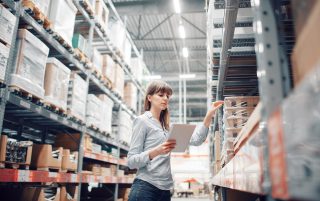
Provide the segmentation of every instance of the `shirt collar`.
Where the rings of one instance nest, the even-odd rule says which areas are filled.
[[[145,115],[150,119],[154,118],[153,117],[151,112],[149,111],[145,111]]]

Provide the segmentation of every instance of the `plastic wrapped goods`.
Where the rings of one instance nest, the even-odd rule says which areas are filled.
[[[11,81],[10,86],[14,86],[26,91],[35,96],[42,99],[44,98],[44,82],[45,68],[48,55],[50,49],[36,37],[29,32],[25,29],[21,29],[18,31],[17,42],[17,52],[15,56],[16,60],[16,65],[15,72],[11,76]]]
[[[131,82],[127,82],[126,84],[125,82],[124,93],[124,102],[131,108],[135,111],[137,110],[137,89],[135,85]]]
[[[86,114],[86,118],[87,126],[93,126],[97,128],[100,128],[101,122],[101,118],[102,114],[101,109],[102,102],[98,97],[93,94],[88,94],[87,101]]]
[[[69,86],[68,101],[68,112],[80,120],[85,121],[86,105],[87,101],[86,100],[88,90],[88,86],[85,80],[82,79],[79,75],[74,72],[72,72],[70,78]]]
[[[98,48],[93,48],[93,52],[92,57],[93,68],[100,73],[102,72],[102,68],[103,60],[102,56],[98,50],[96,49]]]
[[[143,71],[144,65],[145,65],[142,59],[137,57],[133,58],[131,58],[131,71],[132,71],[134,76],[135,76],[140,83],[142,81]]]
[[[101,131],[111,134],[112,130],[112,111],[114,103],[113,102],[109,97],[103,94],[102,94],[98,96],[101,101],[101,103],[100,112],[102,117],[101,118],[101,122],[100,127]]]
[[[108,24],[109,11],[104,1],[102,0],[96,0],[95,11],[95,15],[97,16],[95,16],[97,20],[105,30],[107,30]]]
[[[115,80],[114,85],[114,91],[118,93],[120,96],[121,97],[125,96],[124,95],[124,70],[119,66],[121,65],[116,64]]]
[[[76,13],[77,13],[77,9],[73,3],[72,4],[72,0],[52,0],[51,2],[48,16],[52,24],[52,29],[56,32],[71,46],[72,42],[71,43],[74,29]]]
[[[115,73],[116,65],[114,61],[111,57],[112,56],[107,55],[103,55],[103,61],[102,70],[102,74],[103,76],[108,78],[111,82],[112,84],[113,85],[115,81]]]
[[[128,38],[127,37],[124,43],[124,53],[123,51],[124,55],[124,61],[128,64],[129,64],[130,67],[131,63],[131,57],[132,47],[130,42]]]
[[[123,52],[124,43],[126,36],[126,31],[124,27],[120,21],[110,21],[109,24],[110,33],[110,37],[111,41],[114,45],[116,47],[121,51]]]
[[[123,111],[120,111],[119,116],[119,126],[118,130],[119,140],[129,145],[129,144],[131,140],[132,130],[132,126],[133,122],[130,116],[127,112]]]
[[[44,85],[45,93],[45,102],[55,105],[60,107],[66,111],[67,109],[67,103],[68,89],[70,77],[70,73],[71,73],[70,69],[68,68],[58,60],[55,58],[48,58],[46,67],[45,76],[45,81]]]
[[[5,8],[0,4],[0,40],[4,41],[6,44],[11,45],[14,29],[16,18],[10,11]]]
[[[9,54],[10,50],[11,49],[1,43],[0,44],[0,82],[4,81],[5,77],[6,70]]]

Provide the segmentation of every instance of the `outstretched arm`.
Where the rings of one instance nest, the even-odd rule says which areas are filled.
[[[195,130],[190,140],[190,145],[198,146],[200,145],[206,140],[208,132],[212,119],[215,114],[216,110],[222,106],[224,102],[222,101],[217,101],[213,103],[211,107],[207,112],[206,116],[204,117],[203,124],[199,125]]]

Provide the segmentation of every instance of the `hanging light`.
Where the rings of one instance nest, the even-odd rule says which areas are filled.
[[[188,52],[188,48],[184,47],[182,50],[182,53],[183,57],[188,58],[189,54]]]
[[[175,12],[179,14],[180,13],[181,13],[180,3],[179,0],[173,0],[173,1]]]
[[[179,25],[179,29],[180,37],[184,39],[185,37],[186,39],[186,34],[185,29],[183,25]]]

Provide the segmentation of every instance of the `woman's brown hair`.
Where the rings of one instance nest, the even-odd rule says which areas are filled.
[[[144,102],[144,109],[145,111],[149,111],[151,108],[151,103],[148,99],[148,95],[153,95],[159,93],[165,93],[169,95],[172,95],[172,88],[166,82],[162,81],[158,80],[160,81],[154,81],[152,82],[148,85],[146,94]],[[160,118],[161,126],[167,130],[169,130],[170,115],[169,114],[168,108],[165,108],[167,109],[161,111],[160,116]]]

